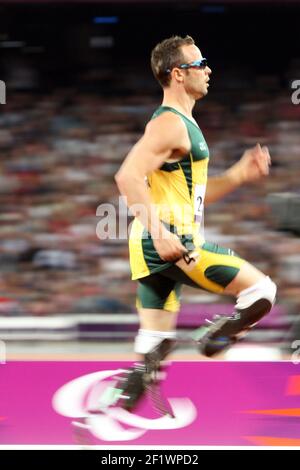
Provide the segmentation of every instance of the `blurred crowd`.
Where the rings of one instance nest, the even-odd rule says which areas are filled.
[[[67,313],[130,312],[135,310],[135,283],[131,283],[126,239],[99,239],[96,232],[100,217],[96,215],[99,204],[110,203],[118,207],[119,195],[113,177],[128,151],[142,133],[146,123],[159,103],[159,97],[151,95],[114,98],[79,92],[74,89],[60,89],[46,95],[27,92],[8,97],[6,105],[1,106],[0,127],[0,315],[32,315],[41,316]],[[300,307],[300,237],[294,234],[276,230],[267,201],[269,193],[299,192],[300,168],[300,106],[293,105],[289,93],[251,90],[240,93],[233,89],[225,94],[213,95],[196,105],[195,115],[210,148],[210,175],[221,172],[238,160],[246,148],[258,142],[269,146],[273,163],[270,176],[254,184],[245,186],[216,204],[207,206],[205,210],[206,239],[231,248],[271,276],[279,286],[278,299],[294,308]],[[202,293],[188,288],[184,292],[183,301],[193,301],[193,297]]]

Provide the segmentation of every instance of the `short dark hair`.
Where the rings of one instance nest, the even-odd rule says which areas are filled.
[[[192,37],[187,35],[186,37],[174,36],[164,40],[156,45],[152,51],[151,56],[151,66],[153,73],[155,77],[159,82],[163,88],[170,85],[171,78],[170,73],[165,72],[169,69],[170,70],[184,62],[185,59],[181,48],[182,46],[195,44],[195,43]]]

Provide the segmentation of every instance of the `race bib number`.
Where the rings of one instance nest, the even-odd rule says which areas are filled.
[[[206,185],[202,185],[196,184],[194,188],[194,221],[200,223],[201,221],[203,216],[204,200],[205,195]]]

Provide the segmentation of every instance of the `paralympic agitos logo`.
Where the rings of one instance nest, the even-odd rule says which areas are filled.
[[[151,419],[132,413],[118,407],[106,409],[100,413],[95,414],[95,410],[99,407],[99,397],[104,395],[106,388],[114,384],[113,377],[121,373],[121,370],[104,370],[79,377],[63,385],[54,395],[52,404],[56,412],[66,417],[77,419],[84,419],[84,427],[93,437],[105,441],[128,441],[136,439],[140,437],[150,430],[164,430],[179,429],[187,426],[195,420],[197,413],[196,409],[192,401],[188,398],[168,398],[168,402],[176,418],[171,418],[167,416]]]

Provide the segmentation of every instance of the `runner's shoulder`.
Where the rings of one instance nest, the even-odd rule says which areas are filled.
[[[167,133],[170,136],[180,137],[180,136],[184,137],[187,132],[186,127],[181,117],[174,113],[170,111],[165,111],[165,112],[152,119],[147,123],[145,131],[146,134],[150,134],[155,133],[163,134]]]

